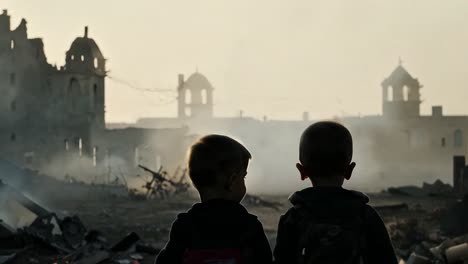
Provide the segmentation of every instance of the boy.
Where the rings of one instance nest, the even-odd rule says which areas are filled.
[[[189,264],[236,264],[241,263],[245,264],[256,263],[260,264],[272,262],[272,253],[261,223],[240,204],[246,192],[245,180],[248,165],[251,155],[245,147],[230,137],[219,135],[209,135],[200,139],[191,146],[188,153],[188,172],[191,179],[200,196],[201,202],[196,204],[186,213],[179,214],[172,226],[169,241],[156,259],[156,264],[176,264],[180,263]]]
[[[310,126],[303,132],[300,142],[299,158],[300,163],[295,164],[300,173],[302,181],[309,178],[314,186],[295,193],[289,198],[294,207],[280,218],[276,246],[274,252],[275,262],[281,264],[285,263],[344,264],[364,263],[369,264],[396,264],[397,260],[387,232],[381,219],[374,209],[367,204],[369,200],[364,194],[342,188],[344,180],[349,180],[356,164],[352,160],[353,147],[351,134],[344,126],[333,122],[319,122]]]

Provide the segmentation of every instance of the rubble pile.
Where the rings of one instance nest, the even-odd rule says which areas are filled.
[[[165,199],[168,197],[181,194],[185,194],[191,189],[191,185],[188,181],[187,176],[187,169],[182,170],[181,176],[178,175],[181,169],[177,168],[173,175],[169,177],[167,172],[163,170],[162,165],[157,172],[150,169],[142,165],[137,165],[146,172],[147,172],[152,176],[148,179],[144,179],[146,183],[142,186],[145,190],[145,194],[140,194],[136,189],[129,190],[129,197],[133,199],[140,200],[159,198],[160,199]],[[174,179],[179,178],[176,180]]]
[[[468,264],[468,235],[463,236],[451,239],[447,239],[440,243],[436,245],[434,241],[424,241],[414,246],[414,250],[407,258],[400,256],[400,264]]]
[[[463,200],[458,201],[446,210],[446,212],[442,215],[441,220],[441,229],[445,233],[449,235],[453,235],[468,234],[468,193]]]
[[[465,217],[468,213],[468,194],[464,199],[458,202],[447,210],[437,209],[428,214],[426,213],[424,217],[400,219],[388,225],[389,234],[395,247],[396,254],[400,259],[400,263],[414,264],[418,263],[425,264],[433,263],[448,264],[457,263],[468,264],[468,233],[467,229],[468,222]]]
[[[159,251],[158,249],[142,242],[136,233],[131,233],[113,245],[109,243],[103,234],[95,230],[88,230],[77,216],[70,216],[60,217],[53,213],[49,212],[10,186],[0,182],[0,191],[5,193],[37,216],[32,224],[15,230],[0,220],[0,263],[54,263],[58,264],[65,263],[88,264],[102,263],[137,264],[146,258],[152,260]]]
[[[431,184],[424,182],[422,187],[414,186],[390,187],[387,191],[388,193],[396,195],[415,196],[454,196],[454,191],[452,186],[444,183],[440,180],[436,180],[433,184]]]

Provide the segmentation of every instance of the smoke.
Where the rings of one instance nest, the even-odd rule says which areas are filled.
[[[445,182],[450,182],[451,165],[450,158],[438,153],[428,151],[424,152],[417,148],[417,140],[408,140],[406,132],[389,121],[382,119],[378,121],[363,118],[355,120],[346,119],[341,122],[349,128],[353,136],[354,144],[354,155],[353,160],[357,165],[350,180],[345,182],[343,187],[368,192],[378,192],[391,186],[414,185],[420,186],[424,181],[431,182],[440,179]],[[309,180],[301,181],[299,173],[295,166],[298,161],[299,151],[299,140],[303,130],[314,122],[288,121],[262,121],[246,118],[235,118],[231,119],[216,119],[212,122],[205,121],[201,124],[193,124],[190,128],[192,132],[201,135],[216,133],[231,136],[244,144],[251,152],[253,157],[249,165],[247,183],[248,192],[266,194],[287,194],[312,185]]]

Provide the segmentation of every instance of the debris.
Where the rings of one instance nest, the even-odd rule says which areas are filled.
[[[423,191],[420,187],[414,186],[403,186],[401,187],[391,187],[387,189],[388,193],[395,195],[414,196],[425,196],[427,193]]]
[[[117,252],[126,251],[128,250],[136,244],[140,239],[140,238],[136,233],[132,232],[125,237],[114,245],[111,249],[112,252]]]
[[[110,258],[110,253],[106,251],[98,251],[93,254],[93,255],[85,257],[73,263],[78,264],[96,264],[101,262],[105,260]]]
[[[0,256],[0,264],[6,263],[15,257],[16,254],[14,253],[10,255],[6,255]]]
[[[465,243],[458,245],[449,248],[445,251],[445,255],[448,264],[454,263],[458,263],[463,262],[467,263],[468,259],[468,243]]]
[[[136,246],[136,252],[144,253],[152,255],[158,255],[161,250],[150,245],[141,243],[137,243]]]
[[[20,192],[6,184],[2,183],[1,187],[3,191],[7,190],[9,195],[16,201],[35,213],[37,216],[30,225],[14,230],[0,221],[1,234],[0,245],[0,263],[65,263],[86,264],[109,263],[104,261],[108,260],[114,263],[138,263],[144,259],[146,254],[154,257],[160,250],[144,243],[136,244],[141,240],[137,234],[133,232],[123,238],[112,246],[108,245],[107,240],[101,233],[95,230],[87,231],[84,225],[78,217],[74,216],[59,217],[54,213],[48,211],[25,196]]]
[[[5,223],[0,219],[0,238],[2,238],[10,236],[14,234],[14,230]]]
[[[170,180],[167,175],[168,173],[164,171],[162,165],[157,172],[150,169],[142,165],[137,165],[142,169],[152,175],[150,179],[145,181],[145,185],[142,186],[146,189],[145,199],[150,199],[155,197],[159,197],[160,199],[164,199],[171,195],[175,195],[187,192],[191,186],[187,181],[186,176],[186,170],[183,170],[182,175],[178,181],[171,180],[176,177],[180,169],[179,167],[171,178]],[[138,198],[140,197],[133,192],[132,197]]]
[[[413,217],[408,219],[403,219],[391,224],[388,226],[389,234],[396,249],[395,249],[398,256],[402,258],[407,259],[410,255],[410,254],[416,250],[416,246],[420,244],[426,239],[423,232],[419,227],[419,221]]]
[[[440,227],[443,232],[449,235],[453,236],[457,236],[468,233],[468,193],[462,200],[457,202],[449,208],[447,212],[441,217],[441,222]]]
[[[414,186],[391,187],[387,189],[387,192],[394,195],[415,196],[415,197],[430,196],[443,196],[452,197],[457,196],[452,186],[448,184],[443,183],[442,181],[438,179],[432,184],[426,183],[424,182],[422,187]]]
[[[413,253],[412,253],[406,263],[407,264],[426,264],[431,263],[429,258]]]
[[[144,258],[141,254],[135,253],[129,255],[132,259],[137,260],[143,260]]]
[[[47,215],[50,213],[48,211],[31,200],[18,191],[14,188],[8,185],[3,183],[1,179],[0,180],[0,192],[1,192],[8,197],[12,198],[15,200],[20,204],[38,216],[42,216]]]
[[[454,190],[452,186],[448,184],[443,183],[441,180],[437,179],[433,184],[429,184],[424,182],[423,185],[422,189],[427,192],[429,196],[453,196],[454,194]]]

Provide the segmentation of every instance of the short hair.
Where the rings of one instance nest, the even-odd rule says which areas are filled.
[[[343,173],[352,160],[353,148],[352,136],[348,129],[339,123],[328,121],[322,121],[310,125],[303,133],[300,140],[299,160],[304,167],[308,170],[313,171],[319,176],[332,176],[339,173]]]
[[[243,169],[247,168],[251,155],[247,148],[235,140],[227,136],[214,134],[202,137],[192,144],[188,152],[188,173],[193,183],[197,189],[204,187],[209,187],[217,184],[219,175],[225,175],[228,173],[239,172]]]

